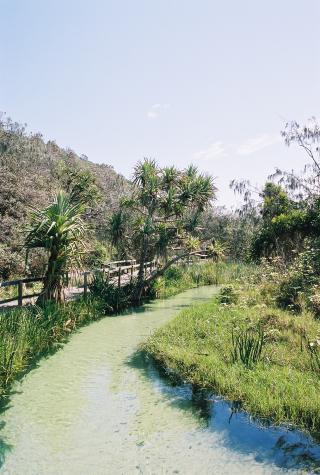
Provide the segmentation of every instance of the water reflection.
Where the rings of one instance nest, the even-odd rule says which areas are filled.
[[[191,411],[198,417],[202,430],[217,434],[222,438],[224,446],[244,454],[253,454],[256,461],[264,463],[269,462],[274,464],[283,469],[298,469],[312,473],[320,473],[320,445],[308,435],[300,431],[274,426],[268,421],[264,421],[253,418],[243,411],[238,403],[230,403],[204,390],[180,381],[172,374],[166,372],[149,357],[142,352],[138,352],[130,359],[129,364],[136,367],[148,378],[152,381],[154,389],[168,398],[173,405],[178,405],[180,409]]]

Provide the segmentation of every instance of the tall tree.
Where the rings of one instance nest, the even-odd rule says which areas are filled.
[[[198,238],[199,230],[198,226],[200,217],[204,210],[208,207],[215,196],[215,188],[212,177],[199,173],[196,167],[191,165],[186,170],[180,171],[173,167],[160,168],[153,159],[145,159],[134,168],[133,183],[134,188],[131,197],[122,202],[122,207],[128,216],[127,225],[131,233],[132,238],[138,247],[138,256],[140,264],[136,289],[136,300],[140,301],[144,287],[161,274],[173,263],[199,250],[201,245]],[[146,261],[157,257],[162,258],[162,264],[152,275],[145,279],[144,270]]]

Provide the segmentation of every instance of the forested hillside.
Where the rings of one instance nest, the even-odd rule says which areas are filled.
[[[118,206],[119,200],[128,190],[128,182],[109,165],[92,163],[84,156],[79,156],[71,150],[61,148],[53,141],[45,142],[41,134],[34,134],[26,132],[26,127],[7,118],[3,115],[0,121],[0,278],[5,279],[15,275],[25,274],[25,253],[22,247],[25,230],[28,224],[30,213],[33,208],[42,208],[50,203],[54,194],[60,189],[68,190],[71,183],[82,183],[86,187],[91,200],[96,202],[87,211],[85,218],[92,226],[92,235],[90,239],[90,245],[93,255],[97,253],[102,255],[108,251],[104,246],[106,240],[108,220],[113,210]],[[27,269],[29,273],[41,272],[45,263],[42,253],[33,253]]]

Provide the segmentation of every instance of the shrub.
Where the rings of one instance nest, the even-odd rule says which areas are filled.
[[[103,273],[97,272],[94,277],[92,282],[89,287],[90,291],[90,297],[94,299],[98,299],[103,302],[104,310],[104,314],[111,314],[120,312],[124,310],[130,306],[133,302],[133,298],[134,284],[128,284],[119,288],[108,281],[105,277]]]
[[[172,266],[165,271],[164,276],[165,280],[170,281],[176,281],[180,280],[183,276],[183,272],[182,269],[177,266]]]
[[[291,310],[295,312],[301,312],[303,307],[302,300],[302,292],[303,286],[302,277],[299,273],[295,273],[288,276],[280,283],[277,293],[276,298],[276,302],[279,307],[282,308]]]
[[[237,303],[239,299],[239,296],[233,285],[227,285],[222,288],[218,296],[218,299],[221,304],[226,304],[228,305]]]
[[[110,255],[106,246],[101,243],[97,241],[93,247],[93,249],[89,252],[84,261],[84,265],[89,269],[97,268],[101,268],[108,260],[110,257]]]
[[[6,246],[0,244],[0,278],[4,280],[9,280],[12,276],[16,276],[24,274],[25,265],[25,261],[22,255],[17,252],[13,251]]]

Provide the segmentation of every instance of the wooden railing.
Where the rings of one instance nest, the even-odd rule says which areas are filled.
[[[128,260],[124,261],[117,261],[109,262],[103,265],[102,269],[98,269],[90,271],[79,272],[75,271],[66,273],[64,277],[65,288],[73,288],[69,285],[72,281],[76,282],[76,288],[82,288],[84,297],[86,297],[88,293],[88,289],[90,282],[90,278],[98,271],[105,273],[108,280],[113,279],[114,283],[120,288],[122,284],[122,276],[129,274],[129,281],[132,281],[135,271],[139,270],[140,264],[135,262],[137,260]],[[18,291],[16,296],[0,300],[0,306],[17,301],[17,306],[22,306],[25,299],[31,299],[39,296],[41,292],[29,294],[24,294],[25,285],[38,282],[43,282],[44,277],[31,277],[12,281],[0,282],[0,288],[13,287],[17,287]],[[145,263],[144,268],[144,272],[146,275],[148,268],[151,273],[155,266],[155,261]]]
[[[0,282],[0,288],[6,288],[4,287],[14,286],[18,287],[18,292],[17,296],[16,296],[2,300],[0,300],[0,305],[3,304],[9,303],[17,300],[20,307],[21,305],[22,307],[23,299],[29,298],[36,297],[41,294],[37,293],[35,293],[28,295],[23,295],[24,285],[25,284],[33,283],[38,282],[43,282],[43,277],[37,277],[39,278],[34,277],[36,278],[26,278],[13,281]]]

